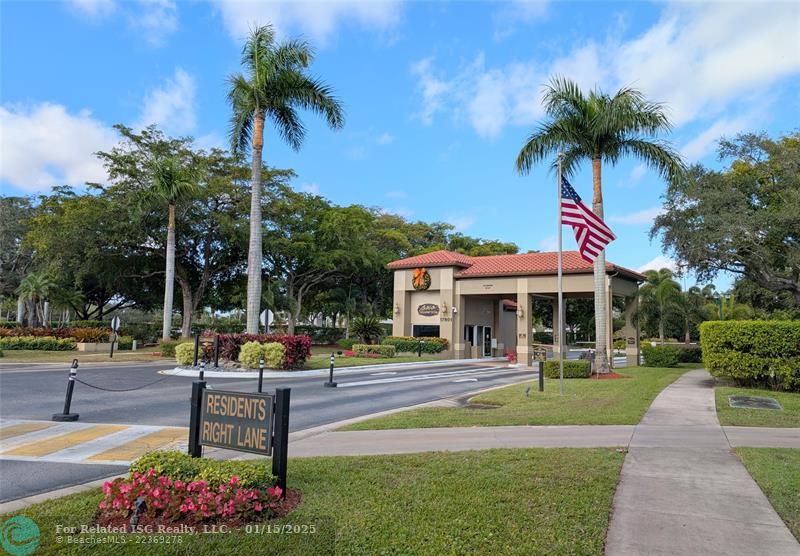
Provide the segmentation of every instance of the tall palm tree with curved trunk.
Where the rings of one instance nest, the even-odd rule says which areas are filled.
[[[168,203],[168,217],[165,285],[163,316],[162,340],[167,341],[171,340],[172,313],[175,277],[175,261],[176,239],[175,231],[176,219],[176,207],[179,202],[192,194],[198,188],[191,171],[185,168],[180,161],[174,158],[168,158],[152,162],[151,168],[153,179],[152,185],[146,194],[148,200]]]
[[[679,155],[669,143],[656,138],[658,133],[672,129],[663,105],[646,100],[643,94],[635,89],[622,88],[612,96],[596,89],[584,94],[576,83],[564,77],[555,76],[545,88],[543,102],[547,118],[529,137],[516,158],[516,169],[522,174],[528,174],[535,165],[561,155],[563,174],[567,176],[573,175],[583,161],[591,162],[593,181],[593,212],[603,219],[602,170],[603,163],[614,165],[622,158],[629,156],[639,159],[666,179],[671,180],[684,171],[685,167]],[[596,335],[595,368],[599,374],[609,372],[608,347],[605,251],[594,260],[594,276]]]
[[[258,333],[261,299],[262,249],[261,180],[264,127],[266,119],[271,120],[280,136],[296,151],[300,148],[306,131],[298,115],[297,109],[309,110],[322,116],[331,128],[336,129],[343,127],[344,116],[342,107],[334,96],[330,87],[308,75],[307,70],[313,59],[313,51],[306,42],[294,40],[276,44],[272,25],[265,25],[252,30],[242,50],[241,62],[247,73],[232,75],[229,79],[228,101],[232,109],[229,134],[234,153],[242,154],[249,145],[252,149],[251,170],[252,175],[251,186],[250,234],[248,257],[247,316],[247,333]]]

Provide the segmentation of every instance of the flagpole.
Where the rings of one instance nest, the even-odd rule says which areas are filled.
[[[562,161],[563,153],[559,153],[557,163],[557,188],[558,210],[557,214],[558,226],[558,246],[557,281],[558,297],[557,301],[558,319],[558,329],[557,333],[559,350],[559,383],[560,393],[562,396],[564,392],[563,381],[564,368],[563,357],[563,337],[564,323],[562,269],[562,200]]]

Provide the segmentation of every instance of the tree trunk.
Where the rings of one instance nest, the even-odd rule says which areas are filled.
[[[16,322],[21,325],[24,321],[25,311],[25,302],[22,295],[19,295],[17,302],[17,307]]]
[[[191,285],[188,281],[178,278],[181,289],[183,306],[182,313],[181,336],[183,338],[192,338],[191,325],[194,311],[193,302],[193,297]]]
[[[607,320],[607,290],[605,260],[605,250],[602,250],[594,262],[594,293],[596,346],[594,371],[601,375],[610,372],[607,350],[608,341]],[[597,157],[592,160],[593,182],[593,211],[599,218],[603,219],[603,203],[601,181],[601,159]]]
[[[174,203],[170,203],[169,208],[168,235],[167,239],[166,262],[166,272],[163,313],[162,341],[169,341],[171,338],[171,333],[173,302],[175,275],[175,207]]]
[[[251,185],[250,235],[249,242],[248,259],[247,314],[247,323],[246,332],[250,334],[258,334],[262,286],[261,282],[262,266],[262,248],[261,181],[263,138],[264,114],[257,110],[254,116],[254,126],[252,138]]]

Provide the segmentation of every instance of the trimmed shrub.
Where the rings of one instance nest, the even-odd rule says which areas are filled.
[[[220,350],[222,357],[230,361],[238,361],[241,346],[248,342],[268,343],[277,342],[284,346],[285,350],[284,357],[279,368],[286,369],[293,369],[302,368],[306,360],[311,354],[311,339],[307,336],[254,335],[250,334],[219,334]],[[207,354],[213,349],[210,343],[205,349]]]
[[[679,362],[684,363],[698,363],[702,362],[702,351],[701,346],[693,345],[680,344],[676,346],[679,350]]]
[[[175,357],[176,353],[175,352],[176,347],[181,342],[175,341],[162,341],[159,345],[161,357]]]
[[[284,358],[286,349],[283,345],[277,342],[269,342],[262,345],[262,350],[266,366],[269,368],[280,368],[282,362]]]
[[[352,350],[353,345],[355,345],[358,341],[352,338],[342,338],[337,342],[338,346],[345,350]]]
[[[767,387],[777,390],[800,391],[800,321],[710,321],[700,324],[700,338],[704,365],[713,376],[732,378],[738,385]]]
[[[259,362],[263,355],[262,343],[254,341],[244,343],[241,347],[238,360],[247,368],[255,369],[259,367]]]
[[[644,359],[643,366],[650,367],[676,367],[680,360],[680,348],[673,345],[661,345],[653,346],[645,343],[641,348]]]
[[[58,338],[51,336],[9,336],[7,337],[0,337],[0,349],[11,350],[31,350],[54,351],[72,351],[76,349],[76,343],[74,339],[66,338]]]
[[[117,349],[121,351],[122,350],[131,350],[133,346],[133,336],[119,336],[117,344]]]
[[[182,365],[192,365],[194,356],[194,344],[191,342],[184,342],[175,346],[174,351],[177,364]]]
[[[564,378],[589,378],[591,375],[591,369],[589,361],[583,360],[566,360],[563,362],[564,372]],[[560,378],[560,372],[559,361],[544,361],[544,373],[546,378]]]
[[[4,357],[4,355],[2,350],[0,350],[0,358]]]
[[[132,463],[128,475],[132,477],[136,473],[145,473],[150,469],[154,469],[157,475],[164,475],[173,480],[178,480],[186,482],[198,480],[205,480],[211,483],[227,483],[232,476],[238,476],[240,485],[244,488],[266,488],[272,486],[276,478],[271,474],[270,467],[261,460],[217,460],[205,458],[194,458],[185,453],[177,451],[154,451],[143,455]]]
[[[396,348],[392,345],[385,345],[353,344],[353,352],[358,356],[366,355],[368,356],[373,354],[384,357],[390,358],[396,356]]]
[[[75,328],[71,330],[70,334],[77,342],[86,343],[101,343],[110,341],[110,330],[101,328]]]
[[[416,353],[421,346],[422,353],[436,354],[446,350],[448,347],[448,343],[447,339],[438,337],[397,337],[391,336],[384,339],[380,344],[394,346],[397,352],[407,352]],[[425,342],[420,345],[419,341]]]

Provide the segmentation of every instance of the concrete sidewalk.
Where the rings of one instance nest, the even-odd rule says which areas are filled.
[[[712,379],[704,369],[688,372],[659,395],[634,431],[615,497],[605,552],[610,556],[650,554],[751,556],[757,554],[799,556],[800,546],[745,468],[731,450],[730,436],[740,436],[735,444],[758,440],[752,428],[720,427],[716,414]],[[791,428],[782,435],[772,430],[777,442],[793,443]]]

